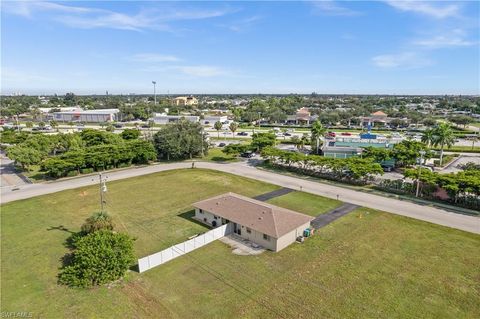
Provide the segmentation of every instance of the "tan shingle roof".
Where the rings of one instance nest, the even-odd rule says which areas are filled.
[[[247,227],[275,238],[278,238],[302,225],[307,223],[314,219],[313,217],[263,202],[230,192],[208,199],[194,203],[193,206]]]

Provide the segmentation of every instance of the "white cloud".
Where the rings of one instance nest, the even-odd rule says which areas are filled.
[[[312,2],[313,5],[315,9],[315,13],[326,15],[337,16],[353,16],[361,14],[361,12],[356,11],[349,8],[338,5],[335,1],[331,0],[325,0],[321,1],[316,1]]]
[[[18,1],[20,2],[2,2],[2,9],[7,13],[14,14],[30,18],[37,18],[41,12],[50,16],[46,17],[71,27],[86,29],[101,28],[105,28],[140,31],[145,29],[166,30],[171,30],[167,22],[182,20],[191,20],[212,18],[222,16],[232,12],[230,8],[209,10],[201,9],[188,9],[183,6],[179,7],[175,7],[163,5],[161,7],[155,6],[151,6],[135,14],[129,14],[91,7],[85,7],[73,6],[49,2]]]
[[[419,54],[412,52],[404,52],[397,54],[391,54],[379,55],[372,58],[372,63],[378,67],[387,69],[400,68],[404,68],[408,69],[417,68],[428,66],[433,63],[428,59],[419,55]]]
[[[174,62],[181,61],[181,59],[175,56],[171,55],[166,55],[154,53],[138,53],[140,54],[136,54],[131,57],[131,60],[139,62]]]
[[[459,11],[460,7],[458,4],[447,4],[449,5],[432,3],[431,1],[425,1],[403,0],[389,0],[385,2],[395,8],[401,11],[417,13],[440,19],[450,17],[455,17],[459,15]]]
[[[470,41],[465,38],[466,35],[464,31],[460,29],[457,29],[445,34],[438,35],[428,38],[424,39],[420,39],[413,42],[413,44],[423,47],[431,49],[443,48],[456,47],[463,47],[472,46],[478,44],[478,41]]]
[[[242,32],[250,28],[255,24],[263,18],[260,16],[252,16],[247,18],[237,21],[234,22],[229,25],[220,25],[224,27],[225,27],[234,32]]]

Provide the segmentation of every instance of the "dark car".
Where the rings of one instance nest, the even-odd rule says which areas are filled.
[[[336,133],[331,131],[330,130],[327,134],[328,137],[336,137]]]
[[[384,172],[391,172],[393,171],[393,167],[391,166],[382,166]]]
[[[291,136],[293,135],[287,132],[286,132],[282,135],[287,136]]]
[[[255,153],[251,151],[248,151],[243,153],[239,156],[246,158],[251,158],[255,156]]]
[[[143,124],[145,125],[141,125],[141,128],[149,128],[151,127],[147,124]]]
[[[224,142],[218,144],[219,147],[223,147],[226,146],[226,143],[222,143]]]
[[[239,136],[248,136],[248,133],[246,132],[240,132],[236,134]]]
[[[118,123],[114,124],[114,127],[117,128],[121,128],[124,126],[122,124]]]

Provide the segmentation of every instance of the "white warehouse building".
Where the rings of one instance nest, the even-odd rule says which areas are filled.
[[[112,122],[117,120],[119,109],[99,109],[97,110],[85,110],[69,111],[53,112],[53,119],[60,122],[76,122],[99,123]]]
[[[155,113],[153,119],[153,120],[156,124],[166,125],[165,124],[175,123],[181,120],[182,118],[187,120],[191,122],[198,122],[199,120],[199,116],[185,115],[169,115],[162,113]]]

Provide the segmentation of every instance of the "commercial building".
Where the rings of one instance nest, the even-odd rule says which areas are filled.
[[[233,232],[238,236],[275,252],[279,251],[296,241],[299,236],[303,236],[310,233],[310,222],[315,218],[297,212],[276,206],[233,193],[227,193],[215,197],[194,203],[195,211],[195,219],[212,227],[216,227],[233,222]]]
[[[313,117],[308,109],[308,108],[303,107],[298,110],[297,111],[295,115],[288,115],[287,117],[286,124],[295,125],[309,125],[313,122],[319,117],[315,115]]]
[[[53,119],[59,122],[75,122],[98,123],[102,123],[116,121],[119,111],[118,109],[101,109],[97,110],[83,110],[69,111],[53,112]]]
[[[192,105],[196,105],[198,104],[198,100],[195,97],[191,96],[187,96],[183,97],[178,97],[173,100],[173,104],[177,105],[178,106]]]
[[[153,119],[156,125],[157,124],[165,125],[166,124],[175,123],[183,119],[187,120],[191,122],[198,122],[199,120],[199,116],[185,115],[169,115],[162,113],[155,113]]]
[[[203,119],[201,121],[202,124],[207,125],[212,125],[216,122],[218,121],[222,123],[222,124],[228,121],[228,117],[224,115],[223,116],[219,115],[205,115]]]

